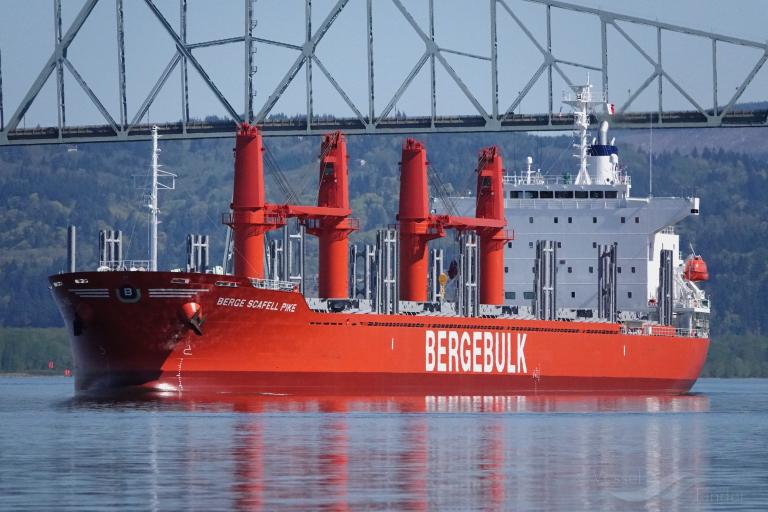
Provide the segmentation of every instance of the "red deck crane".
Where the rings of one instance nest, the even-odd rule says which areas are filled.
[[[264,233],[283,227],[289,218],[298,218],[307,228],[307,232],[318,237],[320,242],[319,261],[319,295],[323,298],[346,298],[348,294],[348,234],[357,228],[357,221],[349,217],[351,213],[348,196],[348,176],[346,142],[344,137],[339,131],[325,136],[321,148],[319,187],[317,206],[266,203],[264,188],[263,154],[263,143],[261,134],[257,127],[243,123],[237,133],[235,151],[235,172],[232,214],[225,217],[225,223],[232,227],[234,234],[234,275],[258,278],[264,278]]]
[[[481,151],[478,167],[478,187],[476,217],[468,217],[432,214],[429,210],[427,177],[428,165],[425,146],[421,142],[408,138],[402,147],[400,196],[398,219],[400,232],[400,300],[423,302],[427,300],[427,242],[445,235],[445,229],[474,230],[480,235],[481,289],[481,303],[503,305],[503,275],[500,271],[503,267],[503,244],[511,238],[505,229],[506,223],[503,210],[502,159],[495,146]]]

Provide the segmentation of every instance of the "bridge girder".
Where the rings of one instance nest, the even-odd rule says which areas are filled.
[[[582,82],[585,71],[601,74],[597,86],[606,97],[610,97],[609,54],[611,50],[609,33],[625,42],[645,60],[653,70],[616,109],[613,125],[618,128],[677,127],[768,126],[768,111],[735,109],[738,101],[768,60],[768,44],[603,10],[579,6],[556,0],[488,0],[483,16],[489,16],[488,56],[441,47],[435,37],[435,0],[428,0],[428,27],[422,27],[402,0],[388,0],[402,16],[405,25],[424,43],[420,57],[382,109],[376,110],[377,75],[374,48],[373,0],[337,0],[317,28],[312,28],[312,1],[305,0],[304,43],[300,45],[262,37],[256,34],[257,0],[244,0],[244,35],[192,43],[187,41],[187,0],[179,0],[180,16],[177,31],[152,0],[143,1],[168,36],[176,51],[131,119],[127,107],[123,0],[115,0],[119,115],[116,120],[66,55],[69,48],[98,3],[109,0],[86,0],[65,33],[62,29],[60,0],[54,0],[55,45],[48,59],[6,123],[2,92],[2,57],[0,53],[0,145],[63,143],[149,139],[152,125],[141,121],[177,66],[181,68],[181,120],[156,123],[166,138],[230,137],[236,125],[244,120],[261,125],[265,135],[305,135],[340,129],[350,134],[503,131],[553,131],[570,129],[571,117],[554,112],[553,91],[554,76],[568,85]],[[364,3],[367,40],[367,62],[356,64],[367,68],[367,104],[354,101],[315,50],[347,6],[356,2]],[[667,33],[694,37],[710,42],[712,68],[710,105],[703,105],[663,63],[663,36]],[[552,11],[578,14],[595,20],[600,25],[600,66],[560,58],[552,46]],[[509,105],[500,103],[499,29],[519,31],[540,53],[540,64]],[[221,90],[195,55],[197,49],[234,44],[244,45],[244,104],[236,106]],[[762,53],[725,102],[718,101],[718,47],[725,44],[756,49]],[[287,64],[282,77],[273,90],[262,99],[254,91],[256,49],[260,44],[295,50],[296,58]],[[227,115],[225,121],[203,122],[189,119],[188,66],[193,67]],[[65,107],[65,68],[105,120],[102,124],[68,126]],[[20,129],[23,118],[49,79],[56,75],[57,126]],[[404,116],[396,112],[396,106],[422,69],[428,64],[430,116]],[[312,74],[318,69],[354,117],[318,116],[314,111]],[[466,99],[471,111],[446,117],[437,113],[437,69],[441,69]],[[304,113],[289,119],[271,117],[274,107],[304,68],[306,103]],[[445,56],[454,55],[486,63],[490,86],[489,97],[477,95],[467,84],[468,72],[453,66]],[[514,5],[514,1],[542,6],[545,18],[546,41],[538,40]],[[546,80],[546,102],[537,114],[520,113],[520,105],[540,80]],[[652,111],[638,111],[631,109],[639,96],[656,83],[658,107]],[[687,109],[664,110],[665,83],[685,100]],[[650,48],[632,35],[629,24],[656,31],[656,48]]]

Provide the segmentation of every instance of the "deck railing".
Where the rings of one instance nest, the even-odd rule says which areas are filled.
[[[149,260],[122,260],[118,261],[100,261],[98,269],[100,271],[148,271],[150,267],[150,263]]]
[[[259,289],[271,290],[280,291],[295,291],[297,287],[296,283],[288,281],[281,281],[277,280],[265,279],[251,278],[250,281],[253,287]]]
[[[630,335],[669,337],[694,338],[709,338],[709,333],[707,329],[698,329],[678,328],[671,326],[649,324],[638,327],[632,327],[622,326],[622,333]]]
[[[503,176],[503,183],[515,186],[528,185],[542,185],[546,186],[555,185],[575,185],[575,176],[567,176],[561,175],[557,176],[549,175],[533,174],[529,176],[526,174],[511,174]],[[618,185],[624,185],[631,186],[631,176],[624,174],[619,174],[615,182],[611,184]],[[607,185],[607,183],[593,183],[593,185]]]

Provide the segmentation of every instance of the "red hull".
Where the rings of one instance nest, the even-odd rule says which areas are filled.
[[[707,355],[709,339],[621,334],[619,324],[479,318],[339,313],[320,313],[310,310],[300,293],[253,288],[248,280],[229,276],[156,272],[94,272],[51,276],[54,296],[71,334],[78,391],[132,387],[187,393],[255,393],[381,395],[498,395],[549,393],[679,394],[687,392],[697,380]],[[200,337],[192,331],[182,305],[193,301],[200,305],[205,319]],[[225,281],[238,286],[216,286],[216,282]]]

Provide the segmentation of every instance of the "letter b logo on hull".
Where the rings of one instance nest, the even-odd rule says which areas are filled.
[[[117,289],[117,296],[120,301],[124,303],[135,303],[139,301],[141,297],[140,289],[134,288],[130,286],[122,286]]]

